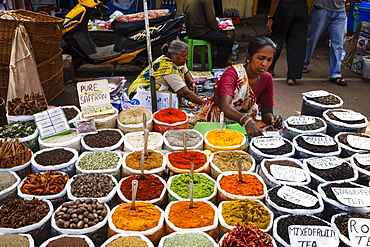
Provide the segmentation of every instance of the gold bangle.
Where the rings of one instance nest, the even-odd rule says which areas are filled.
[[[239,122],[242,126],[243,125],[243,121],[244,117],[248,117],[245,115],[244,115],[240,118]]]
[[[246,127],[247,127],[247,124],[254,119],[251,117],[249,118],[244,122],[243,126]]]

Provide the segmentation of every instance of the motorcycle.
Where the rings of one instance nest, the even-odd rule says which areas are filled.
[[[107,8],[100,0],[79,0],[79,3],[65,16],[63,25],[61,46],[64,54],[70,54],[72,57],[74,69],[79,68],[84,62],[92,64],[113,64],[113,74],[117,64],[129,64],[143,66],[147,66],[147,52],[146,33],[144,20],[125,22],[114,20],[111,25],[112,30],[116,33],[117,36],[114,44],[98,47],[93,41],[88,29],[88,24],[90,17],[96,8],[104,7]],[[160,47],[165,43],[175,39],[182,29],[185,15],[175,17],[175,11],[168,11],[168,13],[160,17],[149,19],[150,31],[150,36],[152,51],[160,51]]]

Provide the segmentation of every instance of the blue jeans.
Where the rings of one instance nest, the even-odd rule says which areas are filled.
[[[304,64],[304,67],[308,67],[311,58],[317,44],[323,32],[328,28],[329,33],[331,41],[329,56],[329,66],[330,64],[329,78],[336,78],[341,77],[341,63],[343,48],[346,15],[345,11],[336,12],[323,9],[319,9],[314,6],[312,9],[311,17],[308,29],[307,42],[306,52]]]

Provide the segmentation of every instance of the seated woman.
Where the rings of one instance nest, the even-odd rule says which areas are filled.
[[[220,111],[224,112],[226,118],[226,122],[238,122],[245,128],[249,136],[253,137],[262,135],[262,131],[257,123],[256,119],[258,111],[257,102],[261,108],[262,120],[264,125],[271,125],[276,128],[280,128],[282,124],[282,118],[277,115],[273,116],[273,80],[271,74],[266,72],[272,62],[276,47],[272,40],[266,37],[253,39],[249,44],[247,55],[246,65],[240,64],[230,66],[223,74],[213,96],[202,104],[196,115],[190,119],[191,124],[199,121],[218,122],[220,118]]]
[[[196,95],[197,88],[189,71],[186,66],[186,62],[188,58],[188,48],[186,44],[179,40],[174,40],[167,44],[163,45],[162,49],[163,55],[156,59],[153,63],[153,75],[156,81],[156,85],[157,91],[171,91],[176,92],[179,97],[183,97],[192,102],[198,104],[202,104],[203,100]],[[128,90],[129,97],[132,98],[136,92],[139,86],[149,91],[150,86],[150,72],[149,66],[143,70],[137,78],[133,81]],[[187,84],[193,87],[194,92],[188,88]]]

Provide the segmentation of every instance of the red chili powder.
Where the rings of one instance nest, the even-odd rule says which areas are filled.
[[[242,174],[242,176],[244,183],[240,182],[238,174],[231,174],[233,175],[228,175],[223,177],[220,181],[220,187],[227,192],[231,194],[242,196],[261,196],[264,194],[263,185],[258,179],[256,176],[248,174]]]
[[[180,151],[176,152],[173,152],[169,154],[169,160],[171,164],[175,167],[179,169],[185,169],[190,170],[190,163],[194,163],[194,170],[198,169],[204,165],[207,161],[207,157],[206,154],[196,151],[187,151],[186,155],[184,151]]]
[[[159,111],[155,114],[154,118],[159,121],[171,124],[185,121],[187,117],[186,113],[181,110],[174,108],[172,108],[172,114],[170,114],[170,108],[166,108]]]
[[[164,184],[162,183],[158,177],[151,175],[143,175],[148,179],[146,180],[139,180],[140,175],[136,175],[127,178],[122,181],[120,189],[123,194],[128,200],[132,200],[132,180],[138,180],[138,187],[137,191],[136,200],[141,201],[147,201],[157,199],[159,198],[164,188]]]

